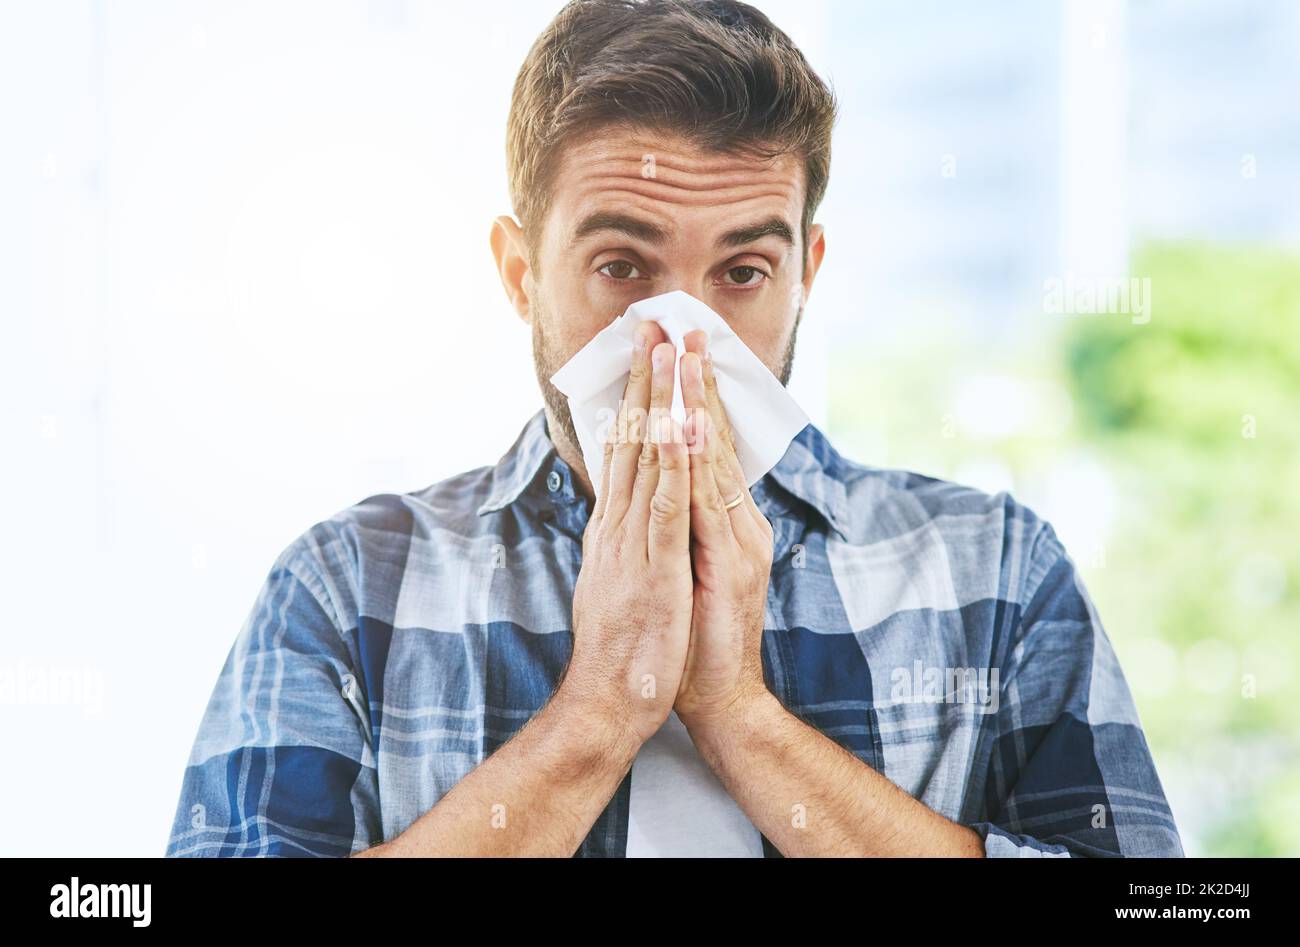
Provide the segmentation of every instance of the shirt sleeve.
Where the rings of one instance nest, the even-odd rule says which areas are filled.
[[[1013,646],[1001,674],[996,736],[989,764],[983,820],[970,826],[982,836],[989,857],[1183,856],[1181,841],[1142,730],[1129,689],[1110,642],[1075,567],[1050,526],[1044,523],[1032,548],[1026,581],[1029,590]]]
[[[334,620],[325,586],[307,554],[295,543],[277,559],[228,655],[209,700],[183,776],[180,797],[165,854],[169,857],[283,856],[341,857],[379,842],[378,787],[364,687],[349,634]]]

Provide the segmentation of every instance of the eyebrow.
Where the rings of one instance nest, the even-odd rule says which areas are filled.
[[[629,215],[616,212],[595,212],[584,219],[575,229],[571,245],[575,245],[585,238],[593,234],[603,232],[614,232],[655,244],[660,244],[666,241],[668,237],[667,231],[655,224]]]
[[[778,236],[787,246],[794,247],[793,230],[781,216],[773,216],[761,222],[732,230],[722,235],[717,242],[718,247],[737,247],[756,242],[767,236]]]
[[[661,244],[667,240],[669,235],[665,229],[651,222],[623,213],[602,211],[592,213],[581,221],[574,232],[570,245],[575,245],[585,238],[597,233],[610,232],[618,233],[653,244]],[[720,236],[716,242],[717,247],[733,248],[753,243],[767,236],[776,236],[789,246],[794,246],[793,230],[783,218],[775,215],[760,222],[731,230]]]

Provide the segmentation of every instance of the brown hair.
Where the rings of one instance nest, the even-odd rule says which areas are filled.
[[[550,205],[550,190],[564,144],[608,125],[627,125],[680,133],[705,151],[738,153],[766,159],[790,152],[802,156],[806,170],[802,229],[804,250],[813,216],[825,192],[829,176],[831,132],[838,113],[834,93],[820,79],[791,40],[758,9],[735,0],[570,0],[533,44],[516,78],[509,115],[506,144],[510,197],[532,253]]]

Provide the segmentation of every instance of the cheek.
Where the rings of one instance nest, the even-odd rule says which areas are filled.
[[[624,307],[607,316],[600,311],[599,302],[588,299],[572,286],[568,290],[552,281],[541,296],[537,329],[541,337],[540,345],[550,365],[556,370],[587,344],[594,336],[623,312]]]
[[[784,337],[773,336],[769,338],[765,336],[761,339],[748,338],[742,335],[741,338],[762,363],[768,367],[774,374],[778,373],[779,366],[785,349]]]
[[[780,363],[785,353],[798,311],[794,305],[788,306],[782,301],[752,312],[743,307],[735,307],[734,313],[722,313],[739,338],[769,367]]]

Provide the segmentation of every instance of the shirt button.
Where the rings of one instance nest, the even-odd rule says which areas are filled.
[[[548,489],[553,493],[558,491],[562,485],[562,477],[558,471],[552,470],[549,474],[547,480]]]

